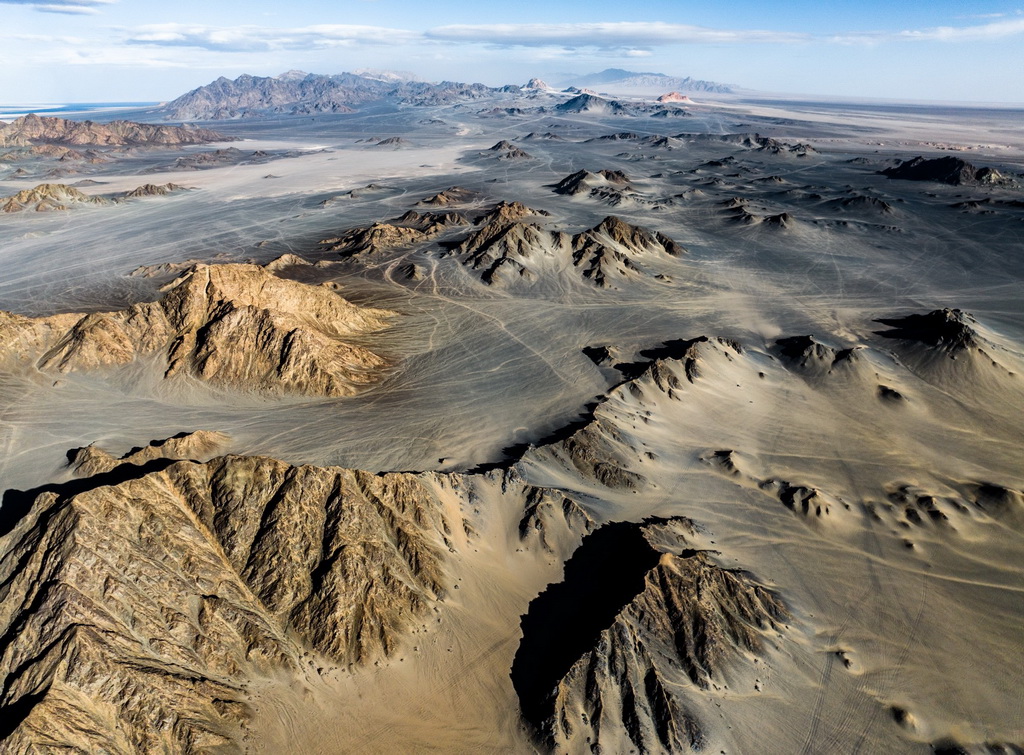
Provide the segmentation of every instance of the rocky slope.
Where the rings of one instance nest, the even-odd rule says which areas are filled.
[[[96,123],[92,121],[73,121],[61,118],[41,116],[30,114],[6,124],[0,123],[0,146],[24,146],[32,144],[130,146],[180,146],[233,140],[212,130],[183,126],[155,125],[124,121],[115,121],[108,123]]]
[[[623,186],[628,186],[630,178],[620,171],[603,169],[593,173],[582,168],[581,170],[567,176],[553,186],[554,193],[572,196],[583,194],[593,195],[596,189],[610,185]]]
[[[489,284],[519,280],[533,281],[539,279],[545,265],[568,265],[577,271],[582,279],[600,288],[612,287],[615,281],[634,277],[639,273],[638,260],[651,255],[677,256],[683,253],[682,247],[660,232],[652,232],[610,216],[593,228],[574,234],[546,229],[535,223],[522,222],[520,217],[511,218],[499,216],[494,218],[485,218],[475,231],[461,241],[452,243],[450,247],[468,267],[479,272],[482,281]]]
[[[554,111],[560,113],[612,115],[628,115],[632,113],[631,109],[620,101],[606,99],[595,95],[582,93],[554,107]]]
[[[775,634],[788,613],[781,601],[747,574],[719,566],[711,553],[686,549],[686,535],[693,530],[686,519],[610,524],[589,535],[566,565],[564,580],[535,598],[522,622],[523,636],[511,673],[525,716],[543,743],[555,751],[614,750],[627,741],[640,752],[681,752],[702,750],[703,738],[700,721],[686,709],[685,697],[723,682],[731,666],[765,650],[764,638]]]
[[[257,265],[196,265],[167,286],[161,301],[136,304],[123,311],[31,319],[0,312],[3,358],[26,367],[61,373],[127,364],[152,353],[164,359],[166,377],[185,375],[229,389],[262,393],[345,397],[378,380],[388,363],[380,356],[352,340],[386,327],[392,313],[353,305],[326,286],[313,286],[279,278]]]
[[[0,198],[0,213],[14,213],[28,211],[42,212],[63,211],[79,206],[103,206],[126,199],[132,199],[156,196],[163,196],[182,191],[188,191],[187,187],[170,183],[163,185],[146,184],[116,195],[88,195],[73,186],[62,184],[41,184],[7,197]]]
[[[310,651],[339,665],[361,663],[392,651],[411,622],[444,594],[445,531],[451,528],[429,488],[409,474],[376,475],[337,468],[295,467],[267,458],[228,456],[204,464],[143,455],[82,479],[29,492],[8,491],[4,499],[5,527],[0,543],[0,574],[3,580],[0,619],[0,734],[6,751],[200,752],[240,750],[244,723],[251,714],[248,686],[286,672],[301,679],[302,655]],[[158,447],[174,450],[170,440]]]
[[[411,210],[401,216],[387,221],[350,229],[338,236],[326,238],[321,241],[324,250],[338,252],[344,256],[352,256],[400,247],[412,246],[426,241],[453,227],[469,224],[469,219],[461,212],[428,212],[420,213]]]
[[[25,189],[13,195],[0,199],[0,212],[7,213],[14,213],[26,211],[46,212],[53,211],[64,211],[73,206],[90,205],[105,205],[110,204],[110,200],[102,197],[88,195],[73,187],[63,184],[41,184],[31,189]]]

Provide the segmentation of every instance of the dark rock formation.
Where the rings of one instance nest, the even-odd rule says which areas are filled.
[[[929,159],[920,156],[902,162],[898,165],[879,172],[889,178],[920,181],[930,181],[956,185],[1000,184],[1007,183],[1008,179],[992,168],[985,167],[979,169],[970,163],[960,158],[952,156]]]

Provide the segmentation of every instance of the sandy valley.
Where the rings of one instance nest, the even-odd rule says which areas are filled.
[[[1019,111],[805,103],[724,95],[606,99],[538,89],[410,95],[416,102],[214,120],[146,142],[148,131],[96,128],[61,152],[55,132],[14,130],[0,156],[0,239],[0,727],[5,752],[141,752],[1020,752],[1024,744],[1024,150]],[[104,113],[103,119],[162,124],[162,111]]]

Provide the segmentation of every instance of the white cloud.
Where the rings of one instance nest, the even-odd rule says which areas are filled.
[[[131,45],[193,48],[225,53],[315,50],[364,46],[399,46],[419,44],[480,44],[501,47],[584,49],[614,53],[623,57],[644,57],[651,54],[651,48],[679,45],[709,45],[788,44],[819,42],[838,44],[873,44],[914,41],[987,41],[1024,33],[1024,18],[1017,17],[980,25],[960,27],[940,27],[919,30],[846,33],[824,36],[796,32],[737,29],[719,29],[659,22],[628,22],[532,24],[448,25],[422,31],[363,25],[322,24],[293,28],[279,28],[249,25],[230,27],[217,27],[194,24],[161,24],[144,26],[131,30],[124,41]],[[79,0],[84,4],[110,0]]]
[[[683,44],[704,44],[789,43],[809,41],[813,38],[804,33],[752,30],[727,30],[659,22],[605,22],[601,23],[461,25],[449,25],[428,30],[424,35],[430,39],[449,41],[485,43],[518,46],[536,46],[557,45],[604,48],[637,48]]]
[[[21,5],[27,6],[42,12],[80,15],[89,14],[95,14],[99,12],[96,6],[108,5],[116,0],[45,0],[41,2],[37,0],[0,0],[0,4]]]
[[[828,37],[827,41],[845,44],[855,43],[874,44],[889,42],[935,41],[942,42],[981,42],[994,41],[1024,34],[1024,18],[1016,18],[987,24],[959,27],[944,26],[918,30],[905,30],[897,32],[874,32],[839,34]]]
[[[243,52],[285,50],[302,50],[362,45],[399,45],[423,39],[421,34],[406,30],[369,26],[323,24],[297,28],[274,28],[251,26],[225,27],[179,24],[161,24],[140,27],[134,30],[126,41],[131,44],[176,47],[188,47],[227,52]]]
[[[1024,33],[1024,19],[1004,20],[981,25],[962,27],[939,27],[930,29],[914,31],[903,31],[894,36],[899,39],[918,40],[956,41],[984,41],[1003,38]]]

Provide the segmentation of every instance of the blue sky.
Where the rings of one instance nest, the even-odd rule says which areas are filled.
[[[275,75],[291,68],[329,74],[366,67],[410,71],[426,79],[515,83],[563,72],[587,73],[610,67],[692,76],[770,92],[911,100],[1024,103],[1024,0],[815,2],[645,0],[641,2],[598,0],[522,0],[516,3],[457,0],[414,2],[398,0],[251,0],[244,4],[191,0],[162,3],[139,0],[0,0],[0,103],[164,100],[224,75]]]

